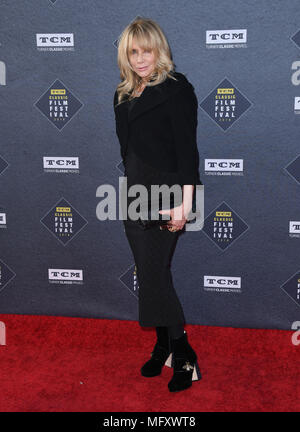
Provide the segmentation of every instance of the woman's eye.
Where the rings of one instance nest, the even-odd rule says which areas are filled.
[[[151,49],[146,50],[148,49],[145,50],[142,52],[147,53],[151,53]],[[138,52],[134,49],[130,52],[132,52],[132,54],[136,54]]]

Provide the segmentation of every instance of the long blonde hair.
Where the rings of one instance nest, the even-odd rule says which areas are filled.
[[[133,91],[140,84],[141,79],[131,67],[128,57],[129,50],[131,49],[133,38],[135,38],[139,46],[144,49],[153,50],[157,60],[155,69],[150,78],[147,84],[149,86],[156,85],[164,81],[167,77],[176,80],[170,73],[174,71],[175,67],[173,62],[169,45],[166,37],[157,23],[150,19],[138,16],[135,20],[130,23],[123,31],[118,41],[118,58],[117,58],[121,81],[117,86],[118,100],[120,104],[127,95],[131,99]]]

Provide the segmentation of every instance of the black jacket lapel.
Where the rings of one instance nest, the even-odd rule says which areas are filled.
[[[128,122],[131,122],[139,116],[147,111],[152,109],[158,105],[164,102],[169,96],[169,92],[165,91],[166,87],[165,82],[152,87],[146,86],[142,94],[138,99],[131,110],[129,114]]]

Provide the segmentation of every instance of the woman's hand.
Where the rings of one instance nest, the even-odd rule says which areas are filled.
[[[162,229],[167,229],[172,232],[177,231],[183,229],[192,208],[192,201],[193,195],[194,185],[183,185],[183,199],[182,204],[178,206],[171,209],[165,210],[160,210],[159,213],[162,214],[168,214],[171,216],[170,221],[168,221],[166,225],[159,227]]]
[[[187,220],[188,215],[191,209],[184,208],[183,204],[180,205],[171,209],[160,210],[159,213],[162,214],[167,214],[171,216],[170,221],[167,222],[166,225],[159,227],[162,229],[167,229],[172,232],[177,231],[183,229],[184,226]]]

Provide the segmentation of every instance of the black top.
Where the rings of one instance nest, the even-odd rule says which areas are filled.
[[[133,106],[136,102],[138,98],[139,97],[135,97],[129,101],[128,102],[128,117],[129,115],[129,114]]]
[[[125,157],[124,161],[125,169],[125,176],[127,176],[127,184],[128,190],[131,185],[137,184],[141,184],[147,187],[148,193],[148,203],[151,195],[151,185],[156,184],[160,185],[163,184],[167,184],[171,185],[177,183],[177,174],[175,173],[166,173],[153,167],[148,164],[137,155],[135,151],[131,141],[129,140]],[[128,115],[133,106],[137,102],[138,97],[136,97],[131,100],[127,102],[128,106]],[[136,198],[137,197],[128,197],[128,204]],[[179,205],[180,201],[176,204]]]

